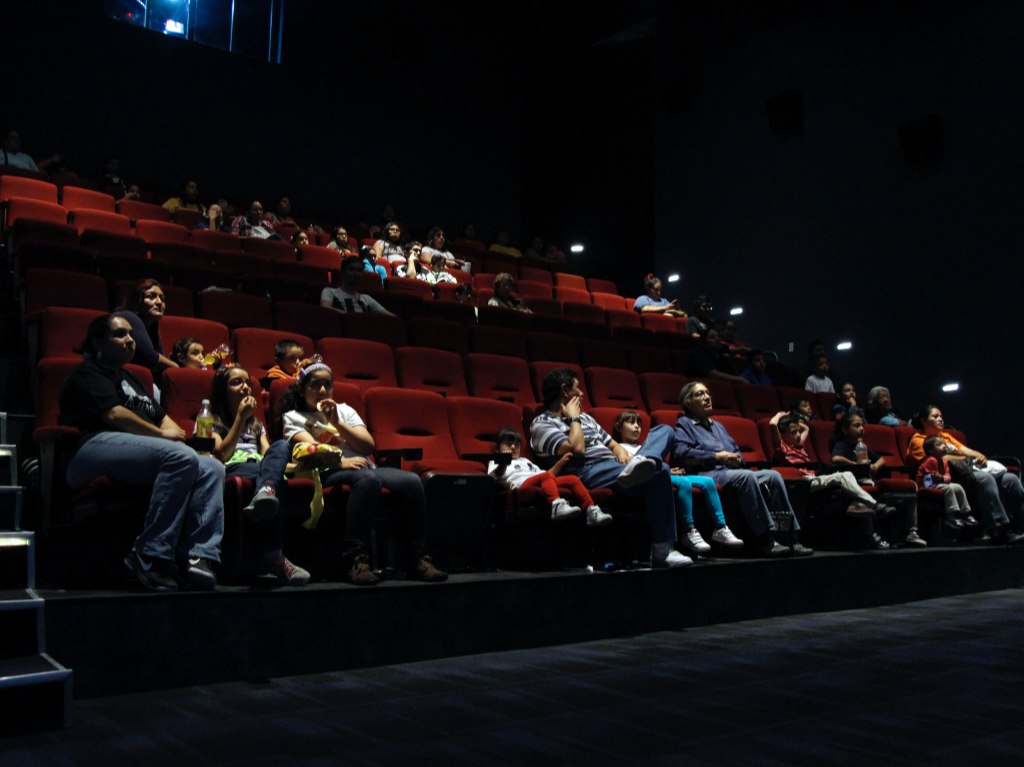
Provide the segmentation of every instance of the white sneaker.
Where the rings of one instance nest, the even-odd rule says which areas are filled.
[[[551,519],[555,521],[560,521],[568,519],[580,513],[582,508],[570,505],[564,498],[559,498],[551,503]]]
[[[691,528],[686,534],[683,544],[692,555],[708,555],[711,551],[711,546],[704,540],[699,532],[696,528]]]
[[[731,548],[739,548],[744,545],[743,541],[734,535],[726,525],[715,530],[712,535],[712,542]]]
[[[661,544],[652,545],[651,568],[679,568],[689,566],[693,564],[693,560],[672,548],[672,544],[666,543]]]
[[[587,527],[596,527],[608,525],[613,521],[612,515],[604,512],[596,505],[592,505],[586,509]]]
[[[626,488],[645,482],[658,470],[658,463],[652,458],[640,455],[636,455],[627,463],[616,479],[621,487]]]

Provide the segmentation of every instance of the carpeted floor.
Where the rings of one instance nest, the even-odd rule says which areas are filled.
[[[0,765],[180,765],[203,764],[308,765],[460,765],[759,764],[1020,764],[1024,756],[1024,591],[1014,590],[939,599],[890,607],[752,621],[551,648],[489,654],[247,684],[224,684],[78,701],[73,729],[0,740]]]

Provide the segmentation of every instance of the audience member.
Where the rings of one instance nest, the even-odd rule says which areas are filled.
[[[441,227],[433,227],[428,233],[426,241],[427,243],[422,250],[423,256],[432,259],[437,256],[442,256],[445,260],[445,266],[466,271],[470,271],[470,264],[455,257],[450,251],[446,249],[446,240],[444,232]]]
[[[753,349],[750,345],[736,340],[736,335],[738,328],[736,321],[730,317],[719,325],[719,333],[722,340],[730,352],[745,354],[749,354]]]
[[[21,151],[21,137],[17,130],[11,129],[4,134],[2,145],[0,149],[0,167],[6,166],[43,173],[49,172],[60,164],[64,159],[57,153],[36,163],[31,156]]]
[[[199,190],[198,183],[193,180],[188,180],[183,186],[178,196],[170,198],[163,203],[163,207],[172,212],[180,209],[198,211],[196,212],[205,213],[206,209],[204,205],[199,202]]]
[[[208,230],[231,233],[232,229],[224,214],[223,209],[219,203],[212,203],[204,214],[204,218],[197,223],[195,229]]]
[[[298,379],[290,388],[283,403],[285,411],[283,424],[284,436],[290,443],[327,443],[340,448],[343,454],[340,467],[326,472],[324,487],[346,484],[350,490],[346,508],[346,524],[350,582],[356,585],[373,585],[379,580],[370,568],[366,548],[369,542],[382,488],[388,490],[392,498],[398,500],[404,520],[396,528],[401,530],[407,579],[435,582],[446,580],[447,574],[437,569],[423,549],[425,520],[427,507],[423,484],[417,474],[393,468],[376,466],[372,457],[375,446],[374,439],[355,410],[344,403],[333,400],[333,373],[325,363],[314,363],[301,371]]]
[[[766,372],[767,364],[765,356],[763,352],[755,349],[750,354],[747,367],[740,374],[748,383],[766,386],[773,386],[773,381]]]
[[[178,367],[194,369],[206,369],[206,365],[204,359],[206,355],[203,344],[193,337],[185,337],[177,341],[174,345],[172,349],[171,359],[176,363]]]
[[[340,269],[340,277],[341,287],[325,287],[322,292],[320,302],[322,306],[333,309],[341,313],[377,313],[391,315],[391,313],[370,296],[360,293],[358,289],[361,282],[361,276],[364,270],[362,258],[355,256],[347,256],[342,261]]]
[[[683,531],[685,536],[679,543],[693,556],[710,554],[711,548],[696,528],[693,517],[693,487],[698,487],[713,518],[714,526],[711,541],[728,549],[742,548],[744,542],[736,537],[727,526],[716,484],[712,478],[700,475],[687,475],[683,467],[670,468],[670,480],[676,494],[677,530]],[[619,414],[614,425],[613,437],[632,457],[637,454],[642,443],[642,421],[638,412],[627,410]],[[665,425],[653,427],[651,434],[658,430],[664,430],[666,440],[670,438],[671,428]]]
[[[678,308],[678,303],[676,299],[669,301],[662,296],[662,281],[652,274],[647,274],[644,283],[645,294],[636,299],[633,308],[637,313],[657,313],[675,317],[685,317],[686,313]]]
[[[577,378],[570,368],[557,368],[548,372],[543,381],[542,392],[545,410],[533,420],[530,429],[530,445],[539,458],[556,459],[566,454],[583,459],[581,468],[570,467],[589,489],[611,487],[627,495],[642,497],[651,533],[652,546],[651,567],[680,567],[692,564],[692,559],[675,550],[676,532],[674,501],[669,469],[660,460],[669,448],[669,435],[660,434],[657,439],[650,438],[633,458],[590,416],[582,411],[582,392]]]
[[[710,313],[713,309],[711,298],[706,295],[699,295],[694,304],[693,311],[688,318],[686,323],[685,330],[693,339],[700,339],[707,330],[713,323]]]
[[[889,389],[883,386],[874,386],[869,391],[867,400],[866,419],[869,423],[895,427],[906,425],[906,420],[896,411],[892,407],[891,397]]]
[[[120,160],[116,155],[105,158],[103,167],[97,177],[97,183],[99,190],[114,197],[115,201],[120,201],[128,198],[128,189],[125,181],[120,172]]]
[[[809,422],[813,420],[818,420],[818,416],[814,412],[813,406],[809,399],[804,397],[799,397],[791,403],[788,410],[789,414],[797,417],[805,422]]]
[[[266,378],[295,380],[298,376],[300,370],[305,367],[320,359],[318,354],[306,359],[303,346],[297,341],[293,339],[282,339],[275,347],[274,353],[277,364],[269,369]]]
[[[544,251],[542,255],[542,260],[543,260],[555,263],[566,263],[566,255],[554,242],[545,243]]]
[[[137,353],[131,323],[116,314],[98,317],[90,323],[84,345],[85,356],[64,381],[59,398],[61,424],[76,427],[83,435],[67,469],[67,482],[73,489],[83,488],[101,475],[128,485],[139,485],[152,489],[146,522],[124,562],[145,587],[156,592],[177,590],[176,574],[185,588],[214,589],[217,579],[210,565],[219,561],[224,525],[224,467],[215,457],[199,455],[184,444],[185,432],[169,417],[134,375],[123,368]]]
[[[249,373],[239,365],[227,365],[214,374],[209,404],[214,418],[212,434],[214,442],[212,454],[224,464],[226,476],[237,476],[251,481],[257,490],[243,512],[253,522],[262,548],[261,569],[284,583],[299,585],[308,582],[310,575],[308,571],[291,563],[284,555],[282,525],[279,497],[285,486],[284,474],[290,459],[289,442],[283,439],[270,442],[266,428],[257,415],[259,404],[253,395]]]
[[[1024,489],[1018,476],[980,452],[968,447],[946,431],[942,411],[934,405],[928,405],[914,418],[913,425],[918,431],[912,436],[907,449],[908,462],[917,467],[926,457],[924,442],[927,437],[938,436],[944,443],[945,455],[954,477],[976,493],[979,516],[989,538],[994,544],[1011,544],[1024,542]]]
[[[502,272],[495,277],[493,285],[494,294],[488,301],[488,306],[503,308],[528,313],[532,313],[524,300],[514,294],[516,286],[515,280],[511,274]]]
[[[454,284],[458,284],[458,280],[446,270],[445,266],[447,261],[444,255],[436,252],[434,256],[430,256],[429,268],[421,269],[417,271],[415,255],[410,256],[409,269],[410,274],[415,273],[415,277],[432,285],[443,283]],[[427,259],[426,249],[424,249],[423,256]]]
[[[486,245],[483,240],[478,237],[476,230],[475,225],[471,223],[466,223],[462,232],[459,236],[455,238],[455,243],[461,245],[467,246],[481,251],[486,250]]]
[[[736,374],[732,357],[728,354],[715,327],[711,325],[702,335],[702,341],[690,357],[688,364],[689,373],[692,377],[707,378],[726,380],[745,385],[749,383],[747,379]]]
[[[402,233],[400,225],[392,220],[385,225],[383,238],[377,240],[373,246],[374,256],[378,262],[383,261],[393,265],[400,265],[406,262],[406,254],[402,244]]]
[[[258,200],[254,200],[250,204],[246,214],[235,217],[231,224],[231,232],[241,238],[251,237],[261,239],[282,239],[279,234],[273,231],[269,224],[263,217],[263,206]]]
[[[972,513],[964,488],[959,483],[953,482],[946,457],[946,444],[941,436],[934,435],[924,438],[923,449],[926,457],[918,467],[916,478],[918,485],[923,488],[942,490],[945,509],[944,525],[956,532],[966,527],[973,527],[978,524]]]
[[[544,248],[544,242],[542,237],[537,236],[532,238],[528,246],[523,253],[524,257],[539,259],[543,258]]]
[[[360,248],[358,255],[362,262],[364,271],[373,272],[377,274],[380,279],[382,286],[388,277],[388,269],[383,265],[376,262],[373,250],[370,247],[364,246]],[[346,253],[346,257],[349,255],[356,255]]]
[[[755,538],[751,543],[757,554],[774,557],[786,555],[803,556],[813,554],[813,550],[805,547],[797,540],[800,526],[791,506],[782,477],[771,469],[749,470],[737,444],[722,424],[711,418],[713,404],[710,391],[700,381],[689,381],[680,390],[680,404],[684,411],[677,420],[674,433],[673,463],[709,476],[720,486],[734,488],[739,508]]]
[[[344,255],[356,255],[357,251],[353,248],[349,239],[346,227],[339,225],[334,228],[331,238],[327,244],[326,247],[332,250],[340,251]]]
[[[292,217],[292,205],[289,197],[283,195],[278,201],[274,210],[265,213],[263,217],[271,226],[275,230],[282,228],[298,228],[298,224]]]
[[[863,409],[858,406],[856,389],[852,383],[848,382],[842,385],[837,401],[833,404],[832,411],[832,415],[833,419],[839,419],[850,413],[858,415],[863,419],[865,416]]]
[[[150,369],[158,381],[163,369],[179,366],[175,361],[165,356],[160,338],[159,325],[165,314],[166,305],[163,289],[156,279],[145,279],[136,284],[122,302],[121,306],[114,314],[127,320],[131,326],[134,339],[133,346],[137,352],[133,363]]]
[[[817,393],[822,392],[834,393],[835,389],[832,379],[828,377],[829,367],[827,355],[820,354],[812,358],[812,372],[805,381],[805,388],[809,391]]]
[[[496,452],[512,456],[509,464],[493,461],[489,462],[487,472],[508,489],[540,488],[550,505],[551,519],[557,521],[569,519],[584,511],[588,527],[603,526],[613,522],[611,515],[604,513],[594,502],[588,491],[579,478],[573,474],[559,475],[572,456],[568,453],[562,454],[546,472],[528,459],[521,456],[522,441],[518,432],[511,428],[504,428],[499,431],[495,446]],[[573,506],[559,494],[560,489],[564,489],[581,505]]]
[[[291,244],[297,248],[310,245],[310,238],[306,231],[300,230],[291,235]]]
[[[489,251],[509,255],[518,258],[522,257],[521,251],[517,248],[509,244],[510,240],[509,231],[507,228],[502,228],[495,234],[495,241],[488,248]]]
[[[905,505],[902,522],[906,532],[903,536],[903,543],[912,546],[920,546],[917,525],[916,485],[909,480],[884,478],[887,471],[885,459],[866,446],[864,439],[864,420],[859,414],[849,413],[836,421],[832,440],[831,455],[832,462],[841,469],[845,466],[868,465],[869,477],[861,481],[877,485],[883,493],[893,492],[910,496],[915,500]],[[876,531],[869,540],[868,547],[876,549],[886,549],[891,546]]]

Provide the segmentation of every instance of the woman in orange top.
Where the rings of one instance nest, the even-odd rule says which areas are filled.
[[[940,408],[929,404],[914,418],[913,425],[920,430],[911,437],[907,452],[908,462],[915,466],[925,459],[924,440],[930,436],[939,436],[946,444],[946,460],[951,461],[973,459],[972,474],[977,495],[978,509],[985,529],[994,544],[1005,544],[1024,542],[1024,535],[1019,532],[1024,526],[1024,488],[1016,475],[1006,471],[998,472],[992,471],[987,458],[984,454],[968,447],[944,430],[944,421]]]

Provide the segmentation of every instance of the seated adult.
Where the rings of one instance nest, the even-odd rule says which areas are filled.
[[[680,404],[684,411],[675,424],[672,463],[711,477],[719,486],[735,488],[739,508],[754,536],[752,546],[759,555],[775,557],[785,555],[806,556],[814,552],[798,542],[799,523],[790,503],[782,477],[778,472],[769,469],[749,470],[737,444],[722,424],[711,418],[713,404],[711,394],[705,385],[697,381],[689,381],[680,390]],[[776,523],[775,516],[779,516],[780,524]]]
[[[322,292],[320,301],[321,305],[344,314],[351,313],[376,313],[394,316],[371,296],[360,293],[358,289],[361,282],[361,276],[364,270],[362,259],[358,256],[347,256],[341,261],[340,274],[341,287],[325,287]]]
[[[647,274],[644,283],[644,294],[636,299],[633,310],[640,313],[662,314],[675,317],[686,317],[685,311],[679,309],[677,299],[669,301],[662,296],[662,281],[652,274]]]
[[[426,240],[426,244],[422,249],[423,256],[428,259],[432,259],[436,256],[442,256],[445,260],[445,266],[463,270],[468,272],[470,269],[470,263],[459,260],[450,251],[446,249],[446,240],[444,232],[441,227],[433,227],[428,233]]]
[[[263,217],[263,207],[260,201],[254,200],[250,204],[245,214],[235,217],[231,224],[231,232],[240,238],[283,239],[272,228],[270,224]]]
[[[688,369],[690,377],[721,379],[745,385],[749,383],[747,379],[735,373],[734,363],[721,340],[717,328],[711,326],[702,335],[702,341],[688,361]]]
[[[512,256],[516,258],[522,257],[522,252],[517,248],[510,245],[510,237],[508,228],[501,228],[495,236],[495,241],[489,246],[488,250],[494,252]]]
[[[80,489],[102,475],[122,483],[153,488],[145,523],[124,563],[146,588],[156,591],[175,591],[179,585],[200,589],[213,589],[217,581],[210,564],[219,562],[224,520],[223,498],[225,470],[222,463],[183,444],[186,435],[124,366],[133,359],[136,349],[131,324],[122,317],[107,314],[90,322],[84,346],[85,358],[66,378],[60,394],[60,423],[78,428],[82,437],[66,471],[69,486]]]
[[[693,310],[686,321],[685,332],[695,339],[700,339],[702,335],[713,323],[711,312],[713,309],[712,302],[709,296],[705,295],[699,295],[694,303]]]
[[[623,494],[643,497],[652,540],[651,567],[680,567],[692,564],[693,560],[674,549],[677,533],[673,491],[669,469],[661,460],[671,444],[671,432],[667,430],[652,430],[642,448],[632,457],[590,416],[582,412],[582,393],[576,375],[569,368],[557,368],[548,372],[541,386],[545,409],[530,425],[530,444],[538,458],[552,460],[569,453],[584,460],[581,467],[566,466],[564,473],[575,472],[588,489],[612,487]]]
[[[753,347],[746,343],[735,340],[738,329],[735,319],[730,318],[721,323],[719,330],[720,336],[723,342],[729,350],[735,353],[745,353],[749,354],[753,351]]]
[[[406,260],[406,254],[402,244],[402,233],[400,225],[394,221],[390,221],[385,226],[382,238],[377,240],[372,247],[375,258],[378,262],[386,262],[390,264],[403,264]]]
[[[493,285],[494,294],[488,301],[488,306],[503,308],[528,313],[533,313],[522,299],[514,295],[516,285],[515,280],[510,273],[499,273],[495,278]]]
[[[858,415],[863,419],[865,416],[864,410],[857,405],[857,394],[854,384],[848,382],[843,384],[840,390],[839,396],[832,408],[832,415],[833,419],[840,419],[848,414],[853,414]]]
[[[346,484],[350,489],[346,512],[346,538],[349,579],[354,585],[373,585],[379,580],[370,568],[366,552],[382,488],[386,488],[402,507],[402,543],[405,550],[406,578],[437,583],[446,579],[447,574],[437,569],[423,550],[424,529],[427,507],[423,484],[417,475],[407,471],[375,465],[372,456],[375,446],[374,439],[355,410],[347,405],[333,400],[333,373],[327,365],[321,362],[305,367],[284,398],[283,436],[291,443],[326,443],[340,448],[343,454],[339,468],[332,470],[322,470],[324,487]]]
[[[146,279],[137,283],[124,299],[114,315],[125,319],[132,328],[136,356],[133,362],[151,370],[157,380],[164,369],[179,366],[175,361],[165,355],[162,345],[159,327],[161,321],[165,315],[166,305],[164,293],[160,283],[154,279]]]
[[[890,391],[886,386],[875,386],[870,389],[867,397],[866,419],[868,423],[885,425],[894,427],[906,425],[906,421],[892,406]]]
[[[470,247],[482,251],[486,249],[486,245],[483,240],[478,237],[474,223],[466,223],[461,234],[454,239],[456,243]]]
[[[53,168],[61,163],[63,158],[59,154],[55,154],[50,157],[36,163],[31,156],[21,151],[21,138],[17,130],[9,129],[4,135],[0,152],[0,166],[6,166],[43,173],[49,172]]]
[[[274,210],[264,213],[263,217],[271,226],[275,230],[281,228],[297,228],[298,224],[291,215],[292,211],[292,205],[289,197],[283,196],[278,201]]]
[[[870,473],[870,478],[884,494],[891,492],[914,497],[914,501],[906,505],[903,512],[902,525],[905,532],[899,531],[895,542],[899,543],[901,537],[903,545],[920,546],[917,530],[917,485],[910,479],[884,478],[886,464],[885,459],[866,446],[864,442],[864,419],[857,413],[848,413],[835,422],[834,432],[831,442],[831,461],[840,469],[857,464],[866,464]],[[875,532],[868,544],[870,548],[881,549],[889,548],[889,543],[884,540]]]
[[[350,243],[347,230],[345,226],[339,225],[334,228],[331,238],[325,247],[341,252],[344,255],[355,255],[356,251]]]
[[[764,352],[754,349],[749,356],[747,366],[740,374],[745,380],[752,384],[767,386],[773,386],[773,380],[766,373],[767,364]]]
[[[992,544],[1012,544],[1024,541],[1024,489],[1018,476],[988,458],[984,454],[961,443],[946,430],[941,409],[929,404],[914,418],[913,424],[918,431],[911,438],[907,451],[907,460],[915,467],[926,458],[924,442],[927,437],[939,436],[945,444],[945,458],[953,474],[953,480],[963,485],[968,492],[976,492],[978,513]],[[958,462],[963,468],[957,467]]]
[[[197,223],[195,229],[208,230],[230,233],[232,228],[227,221],[222,206],[217,203],[212,203],[204,214],[204,218]]]
[[[205,213],[206,209],[199,201],[199,190],[198,183],[193,180],[189,180],[183,185],[178,196],[170,198],[163,203],[163,207],[172,212],[180,209],[196,211],[201,213]]]

